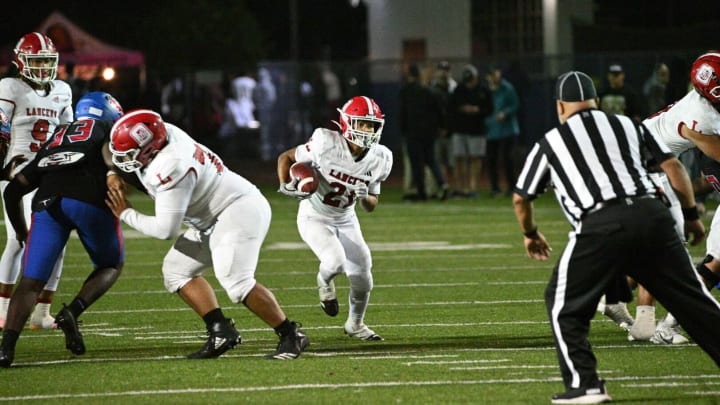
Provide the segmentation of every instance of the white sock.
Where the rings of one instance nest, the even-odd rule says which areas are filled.
[[[10,298],[6,297],[0,297],[0,318],[5,319],[7,318],[7,314],[9,306]]]
[[[369,301],[370,292],[362,293],[356,293],[351,289],[349,299],[349,315],[348,324],[352,323],[354,326],[358,326],[362,325],[364,321],[364,317]]]
[[[655,323],[655,306],[651,305],[638,305],[636,308],[636,322],[642,320],[648,319],[652,319],[652,322]]]
[[[41,320],[47,316],[50,316],[50,308],[51,304],[49,303],[36,303],[34,311],[31,317],[32,320]]]
[[[636,308],[636,317],[634,322],[629,331],[634,340],[648,340],[655,334],[655,306],[645,305],[638,305]]]

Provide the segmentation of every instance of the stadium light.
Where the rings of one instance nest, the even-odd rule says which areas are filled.
[[[109,81],[113,80],[115,76],[115,72],[114,68],[110,67],[104,67],[102,71],[102,76],[105,81]]]

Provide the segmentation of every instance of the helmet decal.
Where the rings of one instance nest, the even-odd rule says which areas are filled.
[[[153,136],[152,132],[148,129],[146,125],[142,123],[137,123],[129,130],[129,134],[132,139],[136,142],[138,146],[142,147],[146,145],[151,139],[152,141]]]

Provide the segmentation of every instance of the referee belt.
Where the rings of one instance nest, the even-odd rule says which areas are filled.
[[[632,205],[637,201],[648,199],[655,199],[656,195],[648,194],[647,195],[639,196],[621,197],[612,199],[605,201],[599,202],[589,209],[585,211],[583,217],[597,212],[601,210],[612,206],[623,205],[627,206]]]

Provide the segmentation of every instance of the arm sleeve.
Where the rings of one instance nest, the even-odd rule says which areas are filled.
[[[188,174],[173,187],[158,193],[155,199],[155,216],[145,215],[132,208],[124,210],[120,215],[120,219],[133,228],[146,235],[160,239],[168,240],[172,239],[181,233],[181,228],[190,199],[197,180],[195,174]]]

